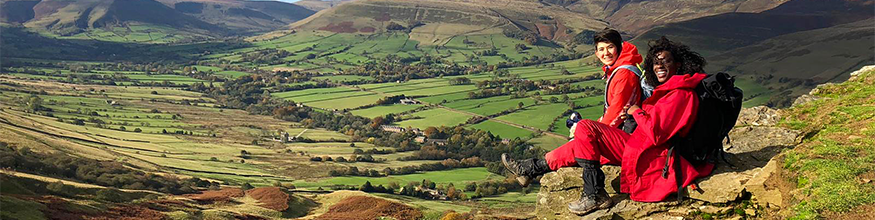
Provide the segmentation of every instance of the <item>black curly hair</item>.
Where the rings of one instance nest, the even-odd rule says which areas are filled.
[[[650,48],[644,62],[645,78],[645,82],[650,85],[656,87],[662,83],[659,83],[653,70],[654,59],[656,59],[658,53],[662,51],[667,51],[671,54],[674,61],[680,63],[679,67],[676,74],[685,74],[704,73],[704,67],[706,63],[705,59],[697,52],[691,51],[689,47],[680,43],[671,41],[664,36],[663,35],[660,39],[652,41],[649,44]]]

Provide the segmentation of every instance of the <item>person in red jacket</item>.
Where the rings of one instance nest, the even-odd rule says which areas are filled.
[[[642,58],[637,49],[633,44],[623,41],[619,33],[615,30],[607,28],[593,36],[596,47],[595,55],[603,64],[604,77],[607,81],[605,91],[605,109],[603,115],[598,121],[612,127],[618,127],[622,126],[623,107],[627,105],[638,105],[641,99],[640,77],[642,74],[637,64],[641,63]]]
[[[583,120],[578,122],[571,141],[546,154],[544,159],[513,160],[505,154],[502,155],[502,162],[510,172],[514,174],[521,185],[526,185],[537,176],[563,167],[582,166],[584,184],[583,193],[578,201],[569,204],[569,211],[578,214],[585,214],[594,210],[608,208],[613,205],[604,188],[604,174],[600,168],[602,164],[621,165],[620,185],[622,193],[629,193],[632,200],[646,202],[660,201],[677,191],[676,171],[681,172],[682,187],[691,184],[693,180],[710,174],[714,166],[710,164],[694,166],[681,157],[668,157],[669,141],[672,137],[685,135],[692,126],[696,116],[698,105],[698,99],[694,90],[696,86],[706,75],[702,74],[705,61],[702,57],[685,46],[662,37],[651,44],[644,66],[647,71],[646,76],[655,87],[650,98],[646,99],[640,106],[636,105],[625,106],[627,117],[635,117],[639,127],[630,135],[620,129],[590,120]]]

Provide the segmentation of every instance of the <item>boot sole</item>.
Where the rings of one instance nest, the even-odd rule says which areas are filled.
[[[521,186],[524,187],[528,186],[530,182],[529,178],[518,174],[508,165],[507,158],[505,154],[502,154],[501,159],[501,161],[504,167],[514,175],[516,176],[516,179]]]
[[[610,200],[607,201],[589,210],[584,211],[582,212],[571,210],[569,209],[570,212],[576,215],[585,215],[597,210],[606,209],[610,208],[613,204],[614,203]]]

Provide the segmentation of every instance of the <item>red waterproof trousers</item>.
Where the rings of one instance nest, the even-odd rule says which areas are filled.
[[[620,165],[622,160],[625,144],[630,135],[619,129],[591,120],[581,120],[577,124],[574,134],[574,139],[559,147],[547,153],[545,158],[551,170],[557,170],[562,167],[571,167],[579,165],[575,159],[594,160],[598,160],[603,164]]]

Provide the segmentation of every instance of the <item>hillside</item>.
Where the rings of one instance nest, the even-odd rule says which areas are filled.
[[[48,30],[59,35],[68,36],[83,32],[89,29],[109,29],[113,27],[125,27],[130,24],[147,24],[163,26],[178,29],[188,29],[205,34],[222,34],[223,30],[218,27],[185,15],[157,2],[150,0],[108,1],[87,0],[77,1],[43,0],[45,1],[29,1],[25,2],[7,1],[3,3],[5,9],[12,11],[22,11],[20,16],[4,18],[5,22],[19,23],[29,28]]]
[[[820,0],[791,0],[773,9],[757,13],[728,13],[660,26],[644,33],[633,40],[642,52],[647,50],[647,42],[662,36],[684,43],[703,55],[709,61],[708,72],[726,71],[730,73],[744,75],[744,79],[761,85],[771,97],[760,97],[762,103],[780,107],[788,107],[792,99],[819,84],[844,80],[840,75],[865,65],[874,64],[872,49],[875,45],[872,40],[875,34],[872,29],[873,18],[875,11],[869,10],[875,5],[874,1]]]
[[[842,82],[848,78],[847,73],[866,65],[872,65],[874,61],[872,56],[875,49],[875,26],[871,26],[875,21],[872,18],[855,22],[831,27],[800,32],[779,36],[751,45],[732,50],[713,56],[714,64],[712,68],[732,71],[749,75],[771,75],[778,78],[786,78],[810,81],[808,85],[830,82]]]
[[[307,17],[315,13],[315,11],[293,4],[276,1],[254,1],[232,0],[158,0],[158,1],[183,13],[192,16],[208,23],[216,25],[233,31],[239,34],[246,34],[271,31],[281,28],[289,24]]]
[[[319,11],[330,8],[345,2],[351,1],[353,0],[300,0],[302,1],[297,1],[292,4],[298,5],[311,10],[315,11]]]
[[[4,23],[23,26],[32,31],[40,32],[46,35],[69,39],[82,39],[124,42],[141,42],[156,43],[201,41],[208,38],[242,35],[271,31],[277,29],[313,14],[311,10],[292,4],[273,1],[239,1],[235,0],[221,1],[135,0],[100,1],[96,0],[69,1],[57,0],[42,0],[28,1],[6,0],[2,2],[3,16],[0,20]]]
[[[736,12],[704,17],[681,22],[672,23],[654,28],[638,36],[634,40],[642,51],[647,51],[646,42],[664,36],[683,42],[708,58],[724,52],[757,43],[778,36],[803,31],[825,28],[872,18],[875,11],[869,10],[873,5],[873,1],[825,0],[791,0],[775,8],[757,13],[742,13]]]
[[[344,31],[368,33],[373,29],[378,32],[391,21],[404,25],[424,23],[411,31],[416,35],[412,38],[431,44],[440,44],[450,37],[460,35],[494,33],[505,31],[520,31],[535,34],[545,39],[567,43],[573,41],[575,36],[585,30],[598,30],[606,26],[614,27],[633,36],[637,35],[655,26],[729,12],[757,12],[770,9],[785,1],[754,0],[725,2],[701,1],[651,1],[631,2],[614,0],[604,1],[537,1],[505,0],[484,2],[478,1],[423,0],[407,1],[369,0],[349,3],[322,11],[312,18],[292,25],[293,28],[314,29],[335,29]]]
[[[742,0],[736,1],[678,0],[652,1],[604,0],[591,1],[577,0],[544,0],[539,2],[548,5],[561,6],[566,9],[577,13],[590,16],[610,23],[612,27],[616,28],[633,36],[643,33],[653,27],[709,16],[725,13],[754,13],[773,8],[789,0]]]
[[[366,1],[354,1],[324,10],[309,18],[292,24],[292,28],[308,30],[324,30],[343,33],[361,33],[365,34],[385,32],[389,24],[393,22],[411,29],[411,39],[416,40],[425,45],[442,45],[454,36],[482,34],[499,34],[505,31],[534,34],[548,40],[568,42],[573,39],[573,36],[582,30],[597,29],[604,27],[606,23],[581,14],[572,12],[557,6],[547,6],[531,1],[503,0],[486,3],[475,1],[416,0],[410,1],[370,0]]]

